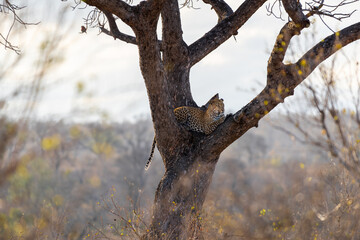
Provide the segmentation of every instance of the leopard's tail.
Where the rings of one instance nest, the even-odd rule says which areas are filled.
[[[154,137],[151,149],[150,155],[148,160],[145,166],[145,170],[148,170],[151,164],[152,159],[153,157],[156,144],[156,136],[154,136]]]

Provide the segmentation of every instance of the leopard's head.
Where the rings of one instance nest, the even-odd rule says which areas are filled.
[[[224,106],[223,99],[219,99],[219,97],[217,93],[208,103],[207,106],[206,114],[212,121],[217,120],[224,116]]]

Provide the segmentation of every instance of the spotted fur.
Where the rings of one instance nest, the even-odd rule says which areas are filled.
[[[207,135],[214,131],[220,124],[224,122],[225,118],[224,111],[224,106],[223,99],[219,99],[218,93],[209,100],[205,105],[200,108],[196,107],[185,106],[179,107],[174,110],[175,117],[178,122],[187,126],[190,130],[199,132],[204,133]],[[149,158],[144,169],[148,170],[152,160],[156,143],[156,138],[154,138]]]
[[[175,116],[177,121],[187,126],[190,130],[204,133],[208,135],[216,129],[225,120],[223,99],[220,99],[217,93],[205,106],[201,108],[186,106],[179,107],[174,110]]]

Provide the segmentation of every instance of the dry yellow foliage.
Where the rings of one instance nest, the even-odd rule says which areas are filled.
[[[47,137],[43,138],[42,141],[42,146],[43,150],[47,151],[52,150],[53,150],[59,147],[61,143],[61,138],[59,134],[54,134],[54,135]]]

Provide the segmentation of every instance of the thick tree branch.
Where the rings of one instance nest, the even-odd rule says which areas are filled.
[[[268,62],[268,74],[271,74],[271,71],[275,70],[277,71],[284,66],[283,61],[288,47],[293,36],[298,35],[299,35],[304,26],[300,26],[293,22],[288,22],[283,27],[278,35],[274,46]]]
[[[161,12],[162,24],[162,39],[164,51],[163,57],[165,64],[174,64],[180,60],[180,62],[184,63],[184,57],[187,61],[187,47],[183,40],[183,33],[182,29],[179,9],[177,0],[166,0],[166,3],[163,8]]]
[[[229,5],[223,0],[203,0],[204,3],[210,4],[215,11],[218,16],[218,23],[227,17],[229,17],[232,13],[233,15],[233,11]]]
[[[299,69],[302,77],[297,80],[302,82],[301,78],[304,79],[323,61],[325,60],[337,51],[348,44],[357,40],[360,39],[360,22],[352,25],[338,32],[327,37],[311,49],[298,60],[297,63],[292,65],[293,68]]]
[[[251,128],[258,125],[259,120],[267,114],[287,97],[293,94],[295,87],[299,85],[319,64],[340,49],[350,43],[360,39],[360,23],[356,23],[334,34],[329,36],[316,45],[310,50],[294,64],[286,65],[278,70],[277,74],[273,74],[275,70],[270,74],[268,74],[267,85],[254,99],[240,110],[232,117],[227,117],[224,123],[217,128],[214,133],[206,137],[203,141],[210,143],[209,149],[214,153],[220,154],[224,149],[241,136]]]
[[[215,27],[205,34],[205,35],[189,46],[190,58],[190,67],[198,62],[208,54],[214,50],[233,35],[236,34],[237,30],[263,5],[267,0],[246,0],[232,15],[226,18],[215,26]]]
[[[182,29],[179,9],[177,0],[167,0],[161,12],[162,24],[162,37],[163,63],[165,72],[169,85],[168,94],[172,99],[173,107],[185,105],[193,105],[194,103],[191,93],[189,79],[189,70],[188,64],[189,60],[188,55],[188,47],[183,40],[183,33]],[[178,90],[182,88],[182,92]]]
[[[105,26],[100,26],[100,30],[104,33],[106,34],[114,37],[114,39],[118,39],[124,41],[128,43],[135,44],[135,45],[137,44],[136,39],[134,36],[131,36],[120,32],[117,26],[115,19],[111,13],[107,11],[103,11],[108,20],[110,31],[105,28],[103,27]]]
[[[300,27],[308,27],[310,24],[310,22],[304,14],[302,10],[302,8],[300,2],[296,0],[282,0],[284,7],[286,11],[294,22]]]

